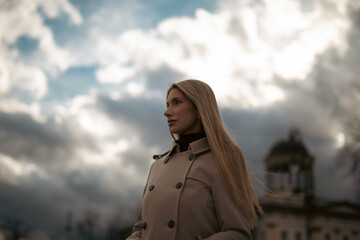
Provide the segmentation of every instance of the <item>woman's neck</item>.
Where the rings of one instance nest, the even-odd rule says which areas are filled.
[[[186,151],[188,148],[190,143],[191,143],[199,139],[206,137],[206,135],[204,131],[195,133],[187,134],[179,134],[179,139],[175,142],[179,145],[180,151],[181,152]]]

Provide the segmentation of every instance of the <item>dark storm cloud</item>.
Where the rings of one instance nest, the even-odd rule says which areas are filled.
[[[107,171],[98,167],[96,168],[76,169],[63,176],[65,180],[68,189],[76,193],[79,199],[83,200],[91,199],[92,204],[107,204],[116,197],[120,196],[112,196],[112,194],[106,186],[103,186],[104,180],[103,181],[104,174]]]
[[[48,156],[50,156],[59,149],[61,149],[68,153],[71,151],[71,142],[66,139],[63,135],[56,133],[56,129],[50,127],[47,127],[31,118],[31,116],[24,114],[10,114],[2,112],[0,114],[0,133],[1,131],[0,140],[0,151],[15,158],[20,158],[35,159],[38,161],[44,161],[49,160]],[[37,151],[42,147],[46,152]]]
[[[153,152],[151,153],[142,151],[141,149],[138,151],[133,148],[121,154],[121,158],[123,159],[124,168],[125,167],[131,164],[136,166],[136,169],[140,177],[141,176],[145,176],[148,174],[149,168],[148,163],[152,161],[152,156],[155,154],[159,154],[161,153]],[[165,144],[167,145],[161,146],[165,149],[169,144]]]
[[[28,174],[15,175],[11,172],[5,172],[0,168],[0,187],[1,191],[0,204],[0,222],[8,216],[19,220],[29,229],[45,229],[50,232],[55,233],[62,232],[64,227],[66,212],[71,210],[79,216],[85,209],[94,209],[104,216],[112,216],[106,211],[116,210],[116,207],[123,206],[126,202],[124,198],[138,196],[137,192],[141,193],[140,187],[135,190],[124,192],[129,188],[125,188],[128,178],[115,171],[109,171],[108,167],[103,168],[82,166],[81,159],[76,154],[77,148],[85,148],[94,151],[101,151],[93,137],[85,133],[74,123],[74,119],[69,119],[60,124],[55,122],[51,116],[45,123],[39,123],[27,114],[12,114],[0,112],[0,152],[12,158],[21,164],[25,162],[34,164],[40,169],[40,173],[36,170]],[[115,185],[104,178],[109,174],[116,174],[114,179],[119,181],[118,190],[107,187]],[[70,162],[73,167],[69,168]]]
[[[222,111],[225,122],[241,147],[248,162],[249,167],[258,177],[264,181],[266,172],[265,169],[264,159],[277,141],[287,138],[291,129],[296,128],[301,132],[304,145],[315,159],[314,166],[315,182],[317,194],[322,197],[335,198],[339,197],[338,192],[342,193],[341,198],[347,198],[354,199],[354,183],[349,184],[349,180],[344,178],[341,171],[336,170],[336,151],[334,148],[334,137],[329,130],[336,126],[337,122],[331,119],[332,115],[327,113],[322,109],[322,105],[318,104],[314,101],[315,96],[310,96],[300,94],[288,95],[287,101],[283,103],[279,103],[265,109],[251,110],[243,110],[239,111],[228,109],[223,109]],[[331,179],[329,176],[329,172],[332,172]]]
[[[140,196],[143,188],[134,188],[125,195],[108,190],[101,179],[94,177],[94,175],[84,170],[82,173],[76,172],[72,172],[67,175],[58,176],[55,184],[52,180],[46,183],[42,180],[27,179],[27,183],[23,182],[17,186],[0,181],[1,196],[0,201],[0,206],[2,206],[0,213],[0,223],[8,217],[19,220],[27,229],[43,229],[51,233],[62,234],[65,226],[65,221],[66,213],[70,211],[73,212],[75,222],[80,219],[84,211],[91,210],[99,214],[101,222],[105,222],[110,218],[117,214],[119,208],[123,208],[127,206],[130,209],[136,209],[138,204],[137,200]],[[62,182],[61,178],[67,181],[66,188],[59,188],[58,185]],[[100,172],[97,174],[103,174],[107,171]],[[135,210],[132,210],[132,214],[134,214]]]
[[[52,134],[50,129],[44,128],[43,124],[37,122],[33,119],[29,115],[20,113],[11,114],[0,112],[0,125],[1,129],[5,132],[10,132],[15,135],[21,135],[24,137],[32,137],[36,139],[35,141],[41,142],[42,144],[46,143],[49,147],[56,146],[67,146],[65,139],[61,138],[58,134]]]
[[[54,231],[62,230],[63,226],[62,224],[67,210],[65,206],[72,207],[72,201],[66,193],[62,193],[51,184],[48,184],[42,181],[37,181],[29,178],[27,182],[23,182],[18,186],[10,184],[0,181],[1,196],[0,201],[0,206],[2,206],[0,213],[0,223],[8,217],[19,220],[27,229],[39,228],[48,229]]]
[[[346,137],[346,140],[354,143],[352,144],[359,144],[359,139],[356,139],[359,130],[357,127],[360,120],[360,112],[359,108],[360,100],[359,96],[360,94],[360,70],[359,66],[360,58],[360,8],[351,8],[349,5],[349,17],[351,20],[350,30],[347,36],[347,49],[343,52],[334,48],[330,49],[324,54],[319,57],[311,76],[314,80],[314,85],[317,90],[315,96],[318,101],[331,112],[332,118],[338,121]],[[337,159],[337,168],[343,171],[341,179],[355,185],[354,191],[357,192],[357,200],[360,200],[359,176],[356,176],[359,170],[358,166],[353,175],[349,174],[349,169],[355,166],[353,159],[342,156],[340,159]]]
[[[66,188],[68,191],[76,194],[80,202],[84,201],[88,201],[88,203],[95,206],[99,204],[101,205],[116,206],[116,202],[120,203],[124,198],[133,197],[133,194],[140,195],[142,186],[136,186],[129,182],[130,178],[121,173],[121,166],[110,165],[85,167],[66,171],[60,177],[65,180]],[[132,188],[137,189],[134,193]],[[144,161],[142,165],[146,165]],[[110,180],[106,179],[110,177]]]
[[[360,8],[356,9],[350,9],[351,29],[347,36],[347,48],[344,54],[337,49],[333,48],[328,51],[319,57],[317,62],[311,75],[314,81],[315,87],[317,90],[316,98],[322,103],[331,107],[334,117],[341,118],[347,117],[353,111],[359,112],[354,108],[352,103],[359,102],[355,95],[358,94],[360,82],[359,78],[360,74],[359,61],[360,63]]]
[[[57,124],[51,119],[43,123],[35,121],[31,116],[24,113],[10,113],[0,112],[0,152],[1,152],[16,159],[21,159],[27,161],[32,161],[46,165],[57,164],[59,161],[64,162],[69,160],[69,156],[73,155],[74,146],[83,145],[91,147],[95,147],[94,144],[89,137],[87,137],[85,133],[74,130],[72,127],[65,124]]]
[[[166,119],[163,114],[165,110],[165,100],[158,100],[158,98],[149,99],[143,98],[130,98],[118,100],[114,100],[106,96],[99,96],[97,106],[103,111],[112,119],[115,121],[118,119],[126,123],[126,125],[121,127],[125,128],[128,126],[136,130],[136,134],[141,134],[141,141],[145,144],[151,146],[166,146],[170,135],[168,131]],[[133,149],[136,149],[136,146],[132,146]]]

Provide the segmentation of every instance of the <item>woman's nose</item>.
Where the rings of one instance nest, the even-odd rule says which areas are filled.
[[[167,117],[171,116],[170,115],[170,113],[169,108],[166,108],[165,112],[164,110],[164,115]]]

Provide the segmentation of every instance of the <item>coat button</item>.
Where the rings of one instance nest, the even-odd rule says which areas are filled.
[[[145,229],[146,229],[147,223],[145,222],[143,222],[143,224],[142,228]]]
[[[194,158],[196,156],[192,153],[191,153],[188,158],[189,161],[192,161]]]
[[[150,185],[148,189],[150,191],[152,191],[153,190],[155,186],[154,185]]]
[[[182,187],[182,183],[180,182],[179,181],[176,185],[176,188],[179,189]]]
[[[172,220],[171,219],[168,223],[168,226],[169,228],[173,228],[175,226],[175,222]]]
[[[164,164],[166,164],[170,159],[170,157],[168,155],[164,160]]]

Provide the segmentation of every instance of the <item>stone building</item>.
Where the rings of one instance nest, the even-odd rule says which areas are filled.
[[[287,139],[281,140],[275,143],[265,158],[266,172],[266,185],[268,189],[268,193],[261,197],[260,200],[266,214],[259,218],[257,226],[254,232],[254,240],[360,240],[360,205],[345,201],[337,202],[321,199],[315,195],[313,169],[315,159],[308,151],[303,142],[300,132],[296,130],[291,130]]]

